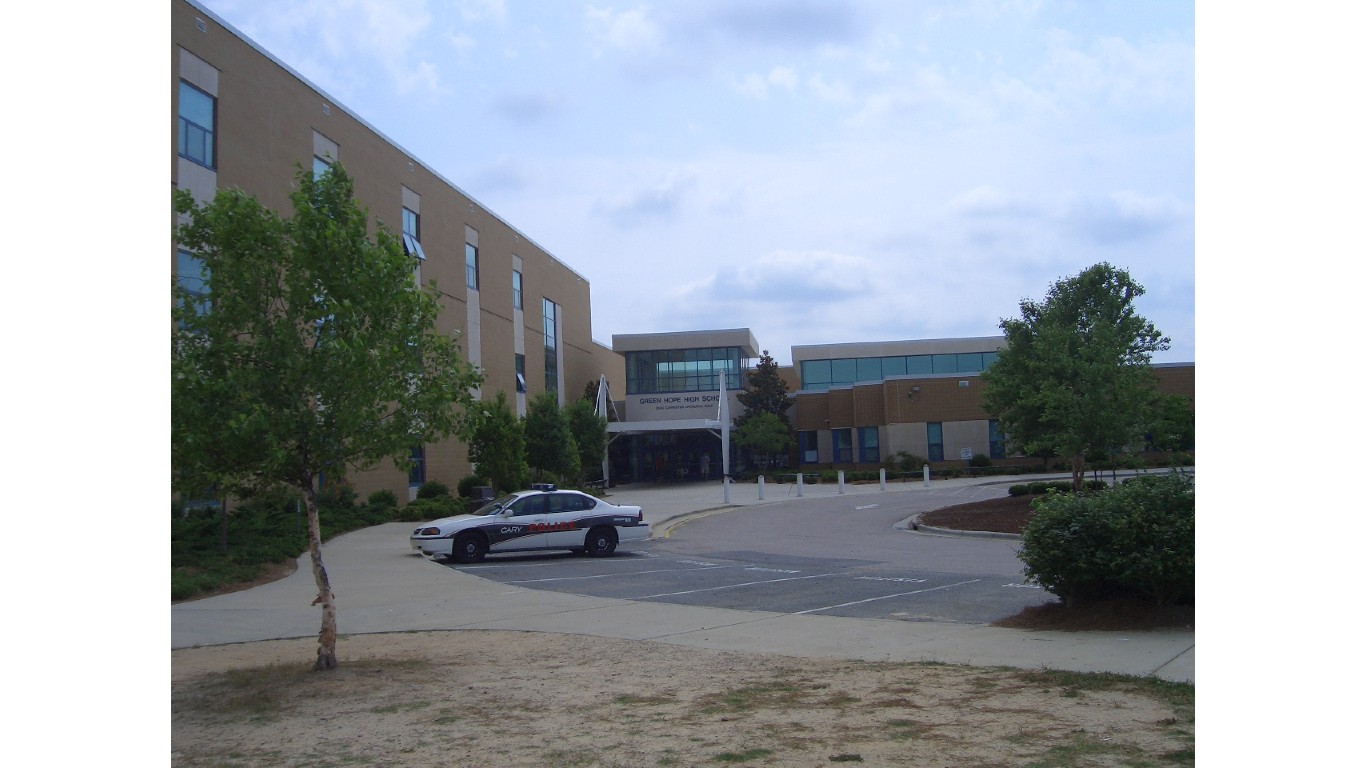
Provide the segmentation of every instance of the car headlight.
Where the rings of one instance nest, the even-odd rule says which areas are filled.
[[[441,535],[441,530],[437,527],[426,527],[417,531],[417,535],[424,536],[436,536]]]

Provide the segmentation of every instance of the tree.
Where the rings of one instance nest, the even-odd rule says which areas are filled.
[[[739,424],[761,413],[770,413],[779,418],[784,425],[789,425],[788,412],[795,402],[787,393],[787,384],[779,374],[779,366],[767,350],[764,350],[758,364],[749,375],[745,389],[737,394],[738,401],[747,409],[737,422]]]
[[[574,439],[563,411],[559,406],[556,393],[547,391],[531,399],[524,425],[527,460],[528,465],[536,471],[537,480],[542,480],[548,474],[557,479],[575,476],[578,471],[578,457]]]
[[[383,225],[368,239],[368,214],[355,203],[352,182],[338,163],[319,178],[300,168],[291,198],[294,214],[286,219],[239,190],[221,190],[212,201],[198,207],[186,191],[174,192],[174,208],[186,221],[177,228],[176,241],[205,265],[207,305],[173,283],[172,366],[172,481],[190,489],[212,484],[225,493],[244,496],[272,487],[289,486],[302,492],[307,512],[308,544],[322,617],[315,671],[336,667],[336,605],[322,557],[317,488],[318,477],[340,478],[348,467],[365,468],[391,457],[402,466],[414,446],[436,441],[458,430],[480,376],[463,360],[454,338],[433,330],[440,306],[434,284],[423,290],[414,285],[412,260]]]
[[[581,399],[575,401],[565,408],[565,415],[568,427],[574,441],[579,466],[578,483],[581,487],[586,477],[597,469],[595,474],[601,474],[601,465],[607,451],[607,419],[595,414],[595,404]]]
[[[475,406],[468,446],[468,458],[498,491],[507,492],[523,487],[527,473],[526,448],[522,422],[511,410],[505,393],[500,389],[493,402]]]
[[[1125,271],[1102,262],[1052,285],[1044,302],[1020,301],[1021,318],[1000,320],[1007,345],[983,375],[983,409],[996,416],[1011,445],[1025,454],[1038,455],[1050,452],[1070,459],[1074,490],[1082,489],[1087,453],[1109,454],[1139,444],[1157,397],[1155,377],[1151,370],[1151,354],[1168,349],[1171,341],[1134,310],[1134,300],[1145,292]]]
[[[735,443],[763,457],[765,463],[771,463],[774,456],[786,454],[791,448],[794,441],[791,428],[776,415],[766,412],[761,412],[738,426],[733,436]]]

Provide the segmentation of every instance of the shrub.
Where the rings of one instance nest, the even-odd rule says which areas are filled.
[[[395,493],[386,489],[373,492],[367,499],[366,506],[374,508],[393,508],[398,506],[398,501]]]
[[[420,486],[416,494],[416,498],[420,500],[451,496],[449,487],[443,483],[436,481],[427,481]]]
[[[399,512],[399,520],[413,522],[423,522],[460,514],[466,512],[465,500],[456,498],[448,495],[424,498],[420,497],[407,505]]]
[[[1075,494],[1054,492],[1032,503],[1035,513],[1024,531],[1020,553],[1028,577],[1062,599],[1066,605],[1118,594],[1137,594],[1162,605],[1194,600],[1194,480],[1185,474],[1173,473],[1142,478],[1101,492]]]
[[[457,487],[457,491],[460,498],[471,498],[473,495],[473,489],[477,487],[488,486],[489,482],[486,478],[475,475],[468,475],[459,481]]]
[[[968,461],[968,466],[975,468],[983,468],[991,466],[991,461],[989,455],[985,454],[974,454]]]

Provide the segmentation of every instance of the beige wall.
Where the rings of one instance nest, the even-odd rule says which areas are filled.
[[[403,203],[420,203],[420,240],[428,259],[419,266],[422,282],[435,281],[442,299],[438,330],[458,334],[465,357],[480,363],[487,380],[481,392],[489,400],[501,389],[516,408],[515,354],[518,335],[524,339],[528,393],[531,397],[544,390],[543,296],[560,306],[561,387],[567,399],[580,397],[585,383],[605,372],[615,383],[614,393],[624,393],[624,363],[620,356],[592,341],[589,281],[330,99],[219,23],[209,14],[179,0],[172,3],[171,91],[171,143],[173,183],[205,187],[240,187],[268,206],[287,214],[296,167],[311,168],[315,150],[335,147],[336,158],[354,179],[357,197],[375,219],[396,232],[401,230]],[[216,175],[178,157],[177,96],[181,72],[189,79],[213,78],[217,96]],[[448,440],[427,447],[427,478],[454,485],[470,471],[463,443]],[[361,496],[384,487],[407,499],[407,475],[388,464],[349,476]],[[477,233],[481,284],[476,294],[465,285],[465,245],[469,231]],[[514,260],[521,262],[525,311],[514,313],[512,279]],[[197,30],[196,19],[203,20],[204,31]]]

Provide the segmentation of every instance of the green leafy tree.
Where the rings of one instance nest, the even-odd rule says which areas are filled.
[[[1151,415],[1151,422],[1148,433],[1151,446],[1156,450],[1170,452],[1193,450],[1195,443],[1195,419],[1193,407],[1189,398],[1178,395],[1160,395]]]
[[[544,480],[547,475],[557,479],[576,476],[578,471],[578,455],[573,436],[555,393],[548,391],[534,397],[528,405],[528,412],[524,423],[527,463],[535,472],[538,480]]]
[[[1171,341],[1134,310],[1134,302],[1145,290],[1123,270],[1101,262],[1070,278],[1053,283],[1044,302],[1020,301],[1021,318],[1000,320],[1007,345],[984,374],[983,408],[997,417],[1012,446],[1029,455],[1055,454],[1070,459],[1074,489],[1082,489],[1087,454],[1111,454],[1139,443],[1157,396],[1155,377],[1151,370],[1151,354],[1168,349]]]
[[[791,428],[777,416],[771,413],[764,412],[757,414],[738,426],[732,436],[736,444],[746,448],[762,458],[764,462],[771,463],[775,456],[784,455],[792,448],[794,441]]]
[[[502,492],[508,492],[523,487],[528,471],[526,460],[526,448],[522,421],[513,413],[504,392],[500,390],[493,401],[474,406],[468,446],[468,457],[481,475],[488,478],[495,488]]]
[[[595,414],[595,403],[580,399],[568,405],[564,410],[567,423],[575,444],[579,468],[578,483],[582,485],[586,476],[600,474],[600,468],[607,449],[607,419]]]
[[[748,419],[763,413],[769,413],[779,418],[784,425],[790,425],[787,414],[795,402],[787,393],[787,383],[780,377],[778,365],[768,350],[764,350],[758,363],[747,378],[746,388],[737,394],[737,399],[747,410],[736,423],[741,425]]]
[[[369,239],[367,214],[354,200],[353,183],[338,163],[319,178],[301,168],[297,174],[292,217],[282,217],[239,190],[224,190],[200,207],[183,191],[174,192],[174,209],[185,219],[176,232],[177,243],[203,261],[207,306],[173,282],[172,367],[172,483],[185,490],[212,486],[227,494],[248,496],[267,487],[290,486],[302,494],[307,512],[308,545],[322,618],[315,670],[336,667],[336,605],[322,557],[316,482],[320,474],[339,479],[348,467],[366,468],[393,457],[402,467],[412,446],[435,441],[458,430],[480,376],[463,359],[454,339],[433,330],[440,306],[434,284],[425,290],[414,285],[412,260],[382,224]]]

